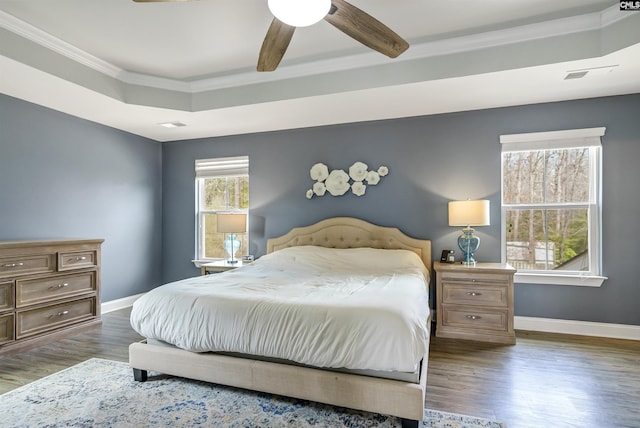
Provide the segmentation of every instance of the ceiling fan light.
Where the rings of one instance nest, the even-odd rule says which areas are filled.
[[[331,0],[268,0],[268,6],[272,14],[279,20],[289,25],[297,27],[305,27],[316,23],[323,19],[329,12],[331,5]]]

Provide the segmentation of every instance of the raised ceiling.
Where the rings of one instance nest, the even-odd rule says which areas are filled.
[[[255,68],[260,45],[272,18],[265,0],[204,0],[170,3],[135,3],[130,0],[0,0],[0,92],[159,141],[168,141],[343,123],[640,92],[640,12],[619,11],[619,2],[607,0],[484,0],[392,0],[354,0],[350,2],[385,23],[412,44],[407,52],[393,60],[367,49],[323,21],[313,26],[298,29],[280,67],[272,73],[257,73]],[[564,80],[567,73],[589,69],[584,78]],[[157,123],[180,121],[188,126],[166,129]]]

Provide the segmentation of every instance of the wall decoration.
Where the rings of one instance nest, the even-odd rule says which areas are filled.
[[[333,196],[340,196],[347,192],[350,187],[349,180],[349,176],[342,170],[332,170],[326,180],[326,187],[329,193]]]
[[[319,196],[323,196],[326,192],[327,189],[325,183],[321,182],[316,182],[313,187],[313,193],[314,193]]]
[[[357,181],[352,184],[352,193],[356,195],[357,196],[363,196],[366,190],[366,186],[361,182],[363,181]]]
[[[323,181],[328,177],[329,173],[327,165],[326,165],[322,163],[316,163],[311,169],[310,171],[310,175],[312,179],[317,181],[319,182]]]
[[[378,172],[374,171],[369,171],[366,176],[365,179],[369,185],[377,185],[380,180],[380,176]]]
[[[310,170],[310,176],[315,182],[312,187],[306,191],[306,196],[308,200],[316,196],[324,196],[327,192],[333,196],[340,196],[345,194],[350,188],[354,195],[359,196],[364,195],[368,186],[375,186],[380,182],[381,178],[389,174],[389,168],[385,166],[381,166],[376,170],[369,170],[368,165],[359,161],[352,164],[348,170],[348,175],[343,169],[329,170],[328,166],[323,163],[317,163],[312,166]]]
[[[355,182],[361,181],[365,178],[368,172],[368,166],[362,162],[355,162],[349,169],[349,175]]]

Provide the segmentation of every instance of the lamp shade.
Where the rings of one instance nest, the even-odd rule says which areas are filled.
[[[246,233],[246,227],[247,215],[238,213],[230,213],[228,214],[217,214],[217,232],[222,233]]]
[[[268,0],[268,6],[272,14],[279,20],[289,25],[297,27],[305,27],[316,23],[323,19],[328,13],[331,7],[331,0]]]
[[[450,201],[448,205],[448,220],[450,226],[486,226],[490,225],[490,200],[467,200],[465,201]]]

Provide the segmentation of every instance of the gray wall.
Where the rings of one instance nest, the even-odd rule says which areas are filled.
[[[102,302],[143,292],[161,283],[161,246],[162,146],[158,143],[0,94],[0,240],[55,238],[103,238],[102,267]]]
[[[161,144],[0,94],[0,240],[77,237],[103,238],[103,302],[144,292],[164,282],[198,274],[193,264],[195,220],[194,159],[249,154],[251,181],[251,254],[264,255],[266,239],[330,216],[355,216],[383,225],[393,225],[413,236],[432,239],[435,256],[444,248],[454,248],[458,229],[447,226],[447,202],[452,199],[489,198],[493,225],[477,229],[483,243],[476,255],[482,261],[500,260],[500,149],[499,134],[605,126],[603,220],[604,272],[609,278],[601,288],[517,284],[516,289],[516,315],[640,325],[640,289],[637,285],[634,261],[640,214],[640,170],[637,166],[640,159],[640,95],[613,97],[325,127]],[[320,160],[333,168],[347,168],[357,159],[375,167],[385,164],[391,173],[361,198],[351,195],[305,199],[305,191],[312,185],[308,168]]]
[[[447,226],[447,202],[452,199],[487,198],[491,200],[491,226],[476,229],[483,242],[476,258],[482,261],[500,261],[500,152],[499,135],[503,134],[607,126],[604,138],[603,221],[604,272],[609,278],[601,288],[516,284],[516,315],[640,325],[640,294],[634,261],[640,214],[640,170],[637,166],[640,159],[640,95],[631,95],[373,122],[168,143],[163,145],[163,281],[170,281],[198,274],[193,264],[195,219],[194,160],[200,158],[242,155],[250,156],[251,204],[250,253],[264,255],[266,239],[285,233],[292,227],[306,225],[330,216],[356,216],[378,224],[396,226],[409,235],[433,240],[434,256],[443,249],[454,248],[459,229]],[[387,165],[391,173],[362,197],[351,195],[305,199],[305,192],[310,186],[309,169],[315,162],[324,162],[331,168],[347,168],[355,161],[363,161],[371,166]]]

